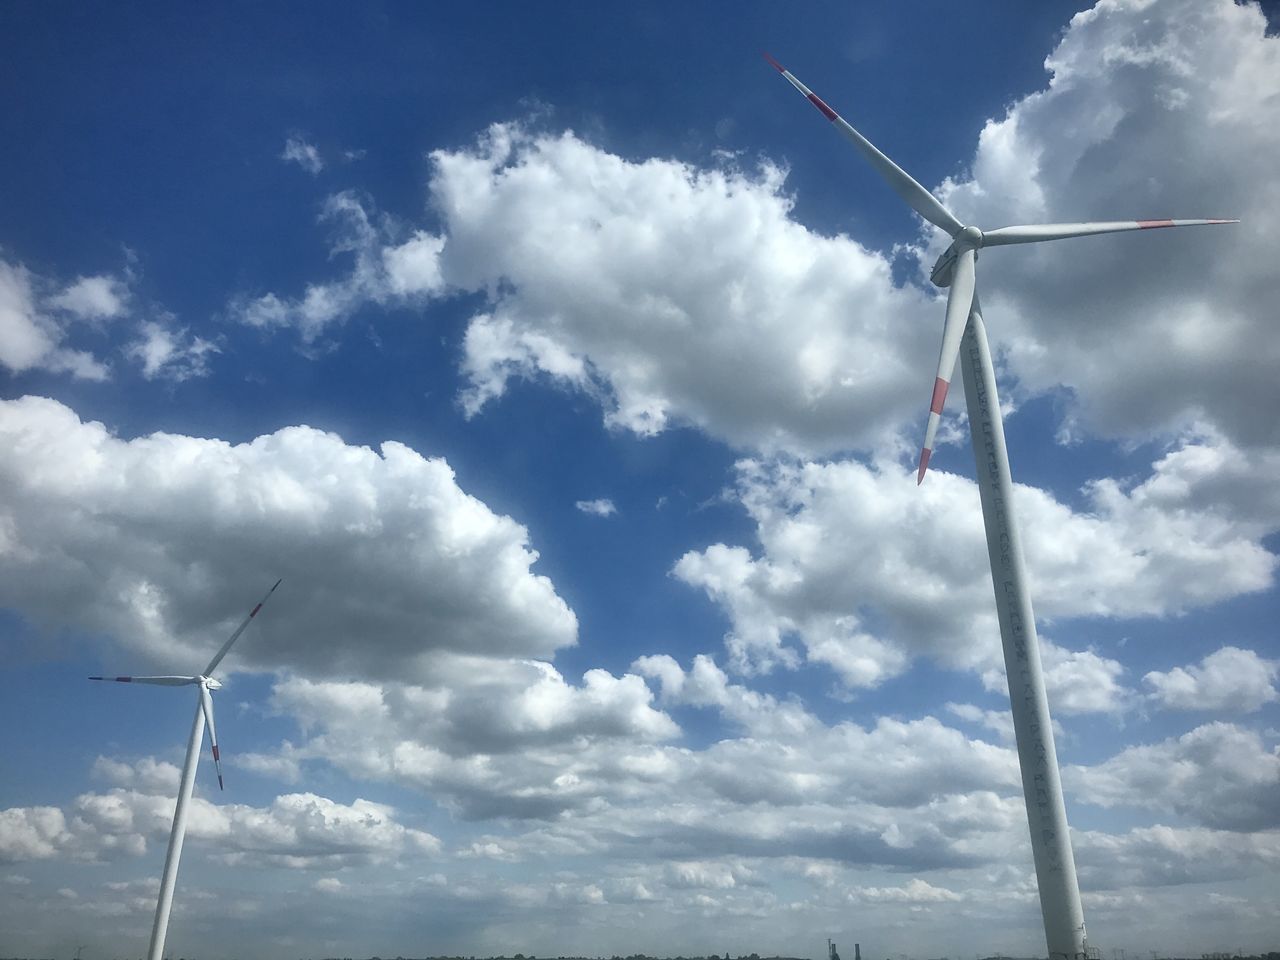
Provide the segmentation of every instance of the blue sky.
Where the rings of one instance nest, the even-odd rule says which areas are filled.
[[[1243,224],[986,251],[978,272],[1001,385],[1090,938],[1106,951],[1275,949],[1280,786],[1275,392],[1280,50],[1259,7],[1198,0],[785,10],[761,5],[210,8],[5,6],[0,15],[0,249],[0,650],[0,955],[133,956],[144,950],[191,707],[184,691],[89,684],[86,675],[198,671],[275,577],[285,581],[225,663],[216,704],[227,791],[203,756],[168,945],[175,957],[754,952],[820,957],[826,936],[874,955],[1028,954],[1044,949],[962,402],[953,397],[927,481],[913,481],[944,309],[926,274],[944,245],[759,55],[767,49],[968,223],[1239,216]]]

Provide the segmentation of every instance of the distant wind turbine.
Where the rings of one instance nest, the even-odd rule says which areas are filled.
[[[178,866],[185,835],[187,804],[191,796],[205,724],[209,727],[212,752],[220,789],[224,788],[210,692],[221,688],[221,683],[211,676],[233,645],[282,581],[278,580],[228,639],[199,676],[139,676],[89,677],[93,680],[173,686],[195,685],[198,689],[197,703],[179,788],[148,954],[148,960],[162,960]]]
[[[1012,226],[986,231],[960,223],[941,203],[766,52],[765,58],[852,143],[911,208],[952,237],[952,243],[933,266],[930,279],[937,287],[950,287],[941,348],[917,474],[918,485],[925,476],[948,389],[964,340],[966,398],[1021,771],[1050,960],[1083,960],[1087,955],[1086,934],[1057,761],[1019,533],[1012,514],[1012,484],[992,363],[976,289],[976,254],[982,247],[1036,242],[1123,231],[1240,222],[1226,219],[1118,221]]]

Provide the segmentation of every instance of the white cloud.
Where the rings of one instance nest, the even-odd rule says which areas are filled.
[[[717,707],[725,719],[747,731],[750,736],[768,738],[789,738],[806,734],[817,728],[818,722],[798,701],[780,702],[772,696],[759,693],[741,685],[730,683],[727,676],[709,656],[699,654],[687,674],[673,658],[667,655],[653,655],[640,658],[633,663],[632,669],[643,676],[658,680],[660,687],[660,699],[663,704],[672,706]]]
[[[88,353],[62,346],[66,333],[60,322],[38,307],[35,287],[38,281],[25,267],[0,260],[0,362],[12,372],[19,373],[33,369],[45,369],[55,372],[66,372],[79,379],[100,381],[108,378],[108,367]]]
[[[168,762],[157,761],[152,757],[143,758],[131,764],[99,755],[92,766],[92,774],[117,786],[136,789],[145,793],[169,795],[177,795],[180,776],[179,768]]]
[[[1068,766],[1063,771],[1064,785],[1085,802],[1107,807],[1126,806],[1185,816],[1206,827],[1249,832],[1280,826],[1280,807],[1274,801],[1280,790],[1280,750],[1268,750],[1257,733],[1229,724],[1211,722],[1180,737],[1155,744],[1129,747],[1105,762],[1092,767]]]
[[[110,372],[106,362],[89,352],[67,346],[77,322],[128,319],[139,311],[129,284],[133,277],[127,270],[125,279],[104,275],[82,277],[53,294],[41,293],[55,286],[54,280],[34,275],[24,267],[0,261],[0,363],[15,372],[38,369],[69,373],[75,378],[99,381],[107,380]],[[121,346],[122,354],[138,363],[145,379],[164,378],[179,381],[206,374],[209,355],[220,350],[211,342],[174,325],[172,317],[158,308],[151,310],[159,319],[137,319],[132,337]]]
[[[291,135],[287,140],[283,151],[279,158],[285,161],[297,163],[304,170],[313,175],[317,174],[326,166],[317,148],[300,135]]]
[[[600,517],[609,517],[617,514],[617,509],[612,500],[605,498],[600,499],[576,501],[575,506],[581,512]]]
[[[30,807],[0,810],[0,861],[13,862],[47,859],[55,855],[67,835],[65,818],[61,810],[55,807]]]
[[[1066,715],[1096,713],[1120,713],[1133,703],[1133,692],[1119,682],[1125,668],[1116,660],[1102,656],[1091,650],[1073,651],[1062,648],[1046,637],[1040,636],[1040,645],[1045,685],[1054,714]],[[983,671],[982,678],[986,689],[1009,696],[1003,661],[999,665]]]
[[[253,299],[241,297],[230,305],[230,314],[241,322],[260,328],[295,327],[304,342],[310,343],[321,337],[330,326],[346,321],[357,310],[370,302],[385,306],[419,304],[443,292],[444,284],[438,260],[444,241],[420,230],[398,245],[390,238],[387,228],[374,225],[361,199],[351,191],[329,196],[322,209],[320,221],[331,226],[334,234],[330,257],[351,255],[351,270],[345,277],[331,282],[309,284],[301,298],[281,297],[272,291]]]
[[[684,555],[673,568],[677,578],[702,589],[726,610],[733,628],[725,640],[735,669],[745,672],[797,665],[801,656],[830,665],[848,686],[875,686],[905,670],[912,656],[929,655],[950,666],[1000,671],[998,632],[977,492],[972,482],[939,470],[919,489],[901,468],[881,462],[868,466],[856,461],[790,464],[740,461],[735,496],[755,523],[761,553],[722,543]],[[1074,511],[1045,492],[1018,485],[1015,495],[1037,615],[1050,618],[1094,616],[1129,617],[1171,614],[1272,586],[1277,558],[1262,545],[1262,537],[1276,528],[1278,513],[1264,514],[1271,494],[1239,494],[1234,481],[1237,450],[1220,438],[1189,440],[1157,462],[1145,482],[1127,487],[1108,479],[1088,485],[1089,512]],[[1046,643],[1047,675],[1059,700],[1070,713],[1120,709],[1126,697],[1118,662],[1091,652],[1070,652]],[[999,687],[998,673],[990,673],[989,685]]]
[[[1280,829],[1245,833],[1199,827],[1156,826],[1135,828],[1125,833],[1111,834],[1098,831],[1083,831],[1072,833],[1083,885],[1104,890],[1196,883],[1266,874],[1280,868]]]
[[[695,889],[732,889],[744,883],[754,883],[754,877],[751,871],[740,863],[696,861],[686,861],[666,865],[665,871],[666,886],[674,888]]]
[[[928,904],[934,903],[955,902],[963,900],[963,896],[951,890],[935,886],[917,877],[900,887],[857,887],[850,889],[848,896],[850,900],[856,903],[872,903],[876,904],[889,903]]]
[[[148,380],[162,378],[179,382],[194,377],[201,377],[208,373],[208,355],[221,352],[215,344],[198,336],[191,335],[184,329],[174,329],[162,323],[150,320],[139,323],[137,337],[126,346],[125,354],[141,364],[143,376]]]
[[[358,798],[346,805],[312,793],[279,795],[268,807],[258,808],[240,804],[214,804],[196,795],[188,806],[188,846],[207,842],[214,857],[229,864],[324,869],[435,855],[441,851],[440,840],[429,833],[400,824],[392,807]],[[55,807],[12,808],[0,812],[0,857],[14,862],[62,857],[81,861],[143,856],[149,842],[163,843],[170,831],[175,801],[167,789],[163,795],[118,787],[105,794],[81,794],[66,813]]]
[[[410,784],[472,819],[495,817],[547,818],[592,805],[614,782],[637,775],[632,770],[650,754],[650,745],[671,739],[681,732],[672,719],[652,705],[652,695],[638,675],[615,677],[602,670],[588,670],[579,685],[570,684],[550,665],[542,661],[490,661],[484,664],[459,661],[441,668],[427,687],[285,680],[277,682],[272,701],[278,711],[295,718],[312,737],[300,747],[288,746],[287,757],[292,763],[319,760],[340,765],[357,777]]]
[[[297,300],[270,293],[235,310],[251,324],[296,326],[308,342],[366,302],[395,303],[394,259],[419,259],[420,292],[481,291],[489,302],[472,319],[464,339],[465,411],[475,414],[504,393],[510,379],[543,377],[601,400],[608,423],[645,435],[685,422],[743,449],[814,456],[859,449],[897,450],[900,428],[917,424],[941,306],[934,292],[893,285],[888,258],[844,236],[821,237],[792,219],[782,169],[766,161],[757,170],[708,169],[664,159],[625,160],[569,132],[554,134],[511,123],[492,125],[471,148],[434,151],[430,195],[442,227],[413,257],[370,224],[362,206],[346,193],[330,199],[364,236],[349,279],[312,286]],[[1248,214],[1248,224],[1227,229],[1171,231],[996,250],[984,259],[984,296],[993,337],[1021,394],[1065,389],[1063,436],[1087,426],[1124,437],[1206,423],[1247,447],[1277,440],[1274,422],[1258,403],[1280,361],[1265,326],[1278,291],[1270,257],[1280,200],[1267,160],[1280,146],[1280,107],[1265,93],[1280,58],[1257,9],[1225,1],[1171,0],[1161,4],[1105,3],[1076,17],[1048,61],[1050,85],[1017,101],[982,133],[968,180],[946,182],[937,190],[962,218],[985,224],[1174,215]],[[922,242],[927,260],[939,250],[933,234]]]
[[[1280,297],[1272,254],[1280,238],[1280,191],[1270,161],[1280,150],[1280,103],[1272,94],[1280,63],[1280,48],[1256,5],[1198,0],[1166,0],[1160,3],[1104,2],[1077,15],[1045,65],[1053,76],[1047,89],[1022,98],[983,130],[969,179],[943,185],[940,195],[961,220],[989,228],[1015,223],[1181,217],[1242,217],[1240,225],[1093,238],[987,251],[981,265],[989,329],[1025,390],[1070,389],[1069,417],[1106,434],[1137,437],[1207,419],[1239,445],[1280,444],[1276,421],[1257,399],[1273,392],[1274,371],[1280,366],[1280,342],[1271,333],[1273,306]]]
[[[575,641],[576,619],[546,578],[534,574],[525,528],[460,490],[448,465],[390,441],[377,452],[306,427],[292,427],[241,445],[168,434],[121,440],[52,400],[30,397],[0,404],[0,445],[14,454],[0,463],[0,602],[46,628],[85,628],[114,637],[134,665],[189,669],[212,654],[264,588],[282,576],[287,580],[225,668],[285,666],[300,673],[409,678],[430,675],[441,656],[544,656]]]
[[[46,302],[49,307],[66,311],[82,319],[107,319],[119,316],[125,312],[125,306],[130,297],[127,285],[118,279],[107,276],[81,277],[58,294],[49,298]]]
[[[307,342],[366,303],[394,304],[411,289],[423,298],[451,290],[483,293],[487,300],[464,335],[464,410],[473,415],[504,393],[511,378],[543,378],[600,399],[609,423],[645,435],[685,422],[743,449],[821,457],[857,449],[899,451],[898,432],[917,425],[942,306],[934,291],[894,285],[887,257],[844,236],[821,237],[792,219],[782,169],[766,161],[758,169],[708,168],[657,158],[631,162],[570,133],[549,133],[510,123],[492,125],[471,148],[434,151],[429,191],[442,228],[399,246],[350,193],[331,197],[324,218],[346,224],[337,249],[357,254],[347,279],[312,285],[297,299],[270,292],[233,310],[250,324],[296,326]],[[937,191],[961,218],[984,224],[1175,215],[1244,214],[1249,222],[1232,228],[1150,232],[989,251],[984,260],[984,294],[992,335],[1019,394],[1064,391],[1062,436],[1086,427],[1129,438],[1207,424],[1246,449],[1280,440],[1263,403],[1280,357],[1265,325],[1280,294],[1268,251],[1275,246],[1280,198],[1267,158],[1280,151],[1280,118],[1266,82],[1280,67],[1280,55],[1257,8],[1225,1],[1169,0],[1159,4],[1107,2],[1077,16],[1046,63],[1052,79],[985,126],[967,178],[943,183]],[[413,260],[415,281],[404,287],[393,264]],[[941,240],[931,234],[921,242],[929,261]]]
[[[1200,664],[1174,668],[1169,672],[1151,671],[1142,680],[1151,690],[1151,698],[1166,709],[1241,712],[1251,712],[1279,699],[1275,684],[1280,668],[1276,661],[1264,659],[1253,651],[1227,646],[1205,657]]]
[[[231,864],[272,865],[318,869],[436,855],[441,851],[440,841],[430,833],[404,826],[395,820],[396,811],[391,806],[357,798],[350,804],[342,804],[310,792],[278,796],[269,808],[262,810],[235,804],[220,809],[226,811],[225,828],[221,822],[207,824],[203,834],[192,825],[192,835],[216,839],[220,858]]]
[[[792,220],[781,169],[766,164],[754,173],[699,168],[667,160],[626,161],[572,135],[535,134],[519,125],[494,125],[472,150],[433,153],[432,197],[443,218],[447,240],[440,261],[451,286],[489,292],[490,308],[473,318],[465,340],[463,368],[471,383],[463,404],[473,413],[504,392],[509,378],[546,375],[576,389],[600,390],[609,423],[646,435],[663,430],[670,419],[692,423],[731,443],[757,448],[829,451],[857,443],[879,443],[920,400],[909,370],[925,368],[931,340],[922,324],[931,298],[891,284],[888,260],[844,237],[819,237]],[[804,323],[795,322],[796,304],[803,304]]]
[[[985,709],[973,704],[948,702],[945,707],[948,712],[964,721],[977,724],[996,733],[1004,744],[1012,744],[1016,741],[1011,710],[995,710]]]

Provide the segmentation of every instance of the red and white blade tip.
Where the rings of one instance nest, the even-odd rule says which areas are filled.
[[[922,482],[927,470],[932,451],[928,448],[922,448],[918,467],[917,482],[918,487]]]
[[[763,58],[781,73],[786,73],[785,68],[772,56],[767,51],[762,51]]]
[[[925,475],[932,452],[932,447],[949,388],[949,381],[936,377],[931,399],[925,441],[922,447],[917,476],[917,485],[921,484]]]
[[[265,602],[279,585],[283,581],[280,577],[268,592],[264,599],[255,606],[249,615],[251,620],[259,611]]]

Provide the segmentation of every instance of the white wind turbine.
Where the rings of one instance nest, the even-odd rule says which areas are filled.
[[[220,789],[223,783],[213,712],[211,692],[220,688],[222,684],[211,675],[282,580],[277,581],[228,639],[199,676],[139,676],[93,677],[88,679],[172,686],[196,685],[198,692],[196,709],[181,778],[148,953],[148,960],[162,960],[179,861],[185,836],[187,807],[192,791],[205,724],[209,727],[212,752]]]
[[[855,145],[893,189],[917,213],[952,237],[952,242],[933,267],[930,278],[937,287],[950,287],[941,348],[916,483],[924,479],[948,388],[964,341],[966,398],[1021,771],[1050,960],[1086,958],[1086,934],[1066,816],[1019,533],[1011,509],[1012,485],[992,363],[976,290],[975,262],[980,248],[1133,230],[1239,222],[1226,219],[1121,221],[1009,226],[987,231],[960,223],[944,206],[766,52],[765,58]]]

